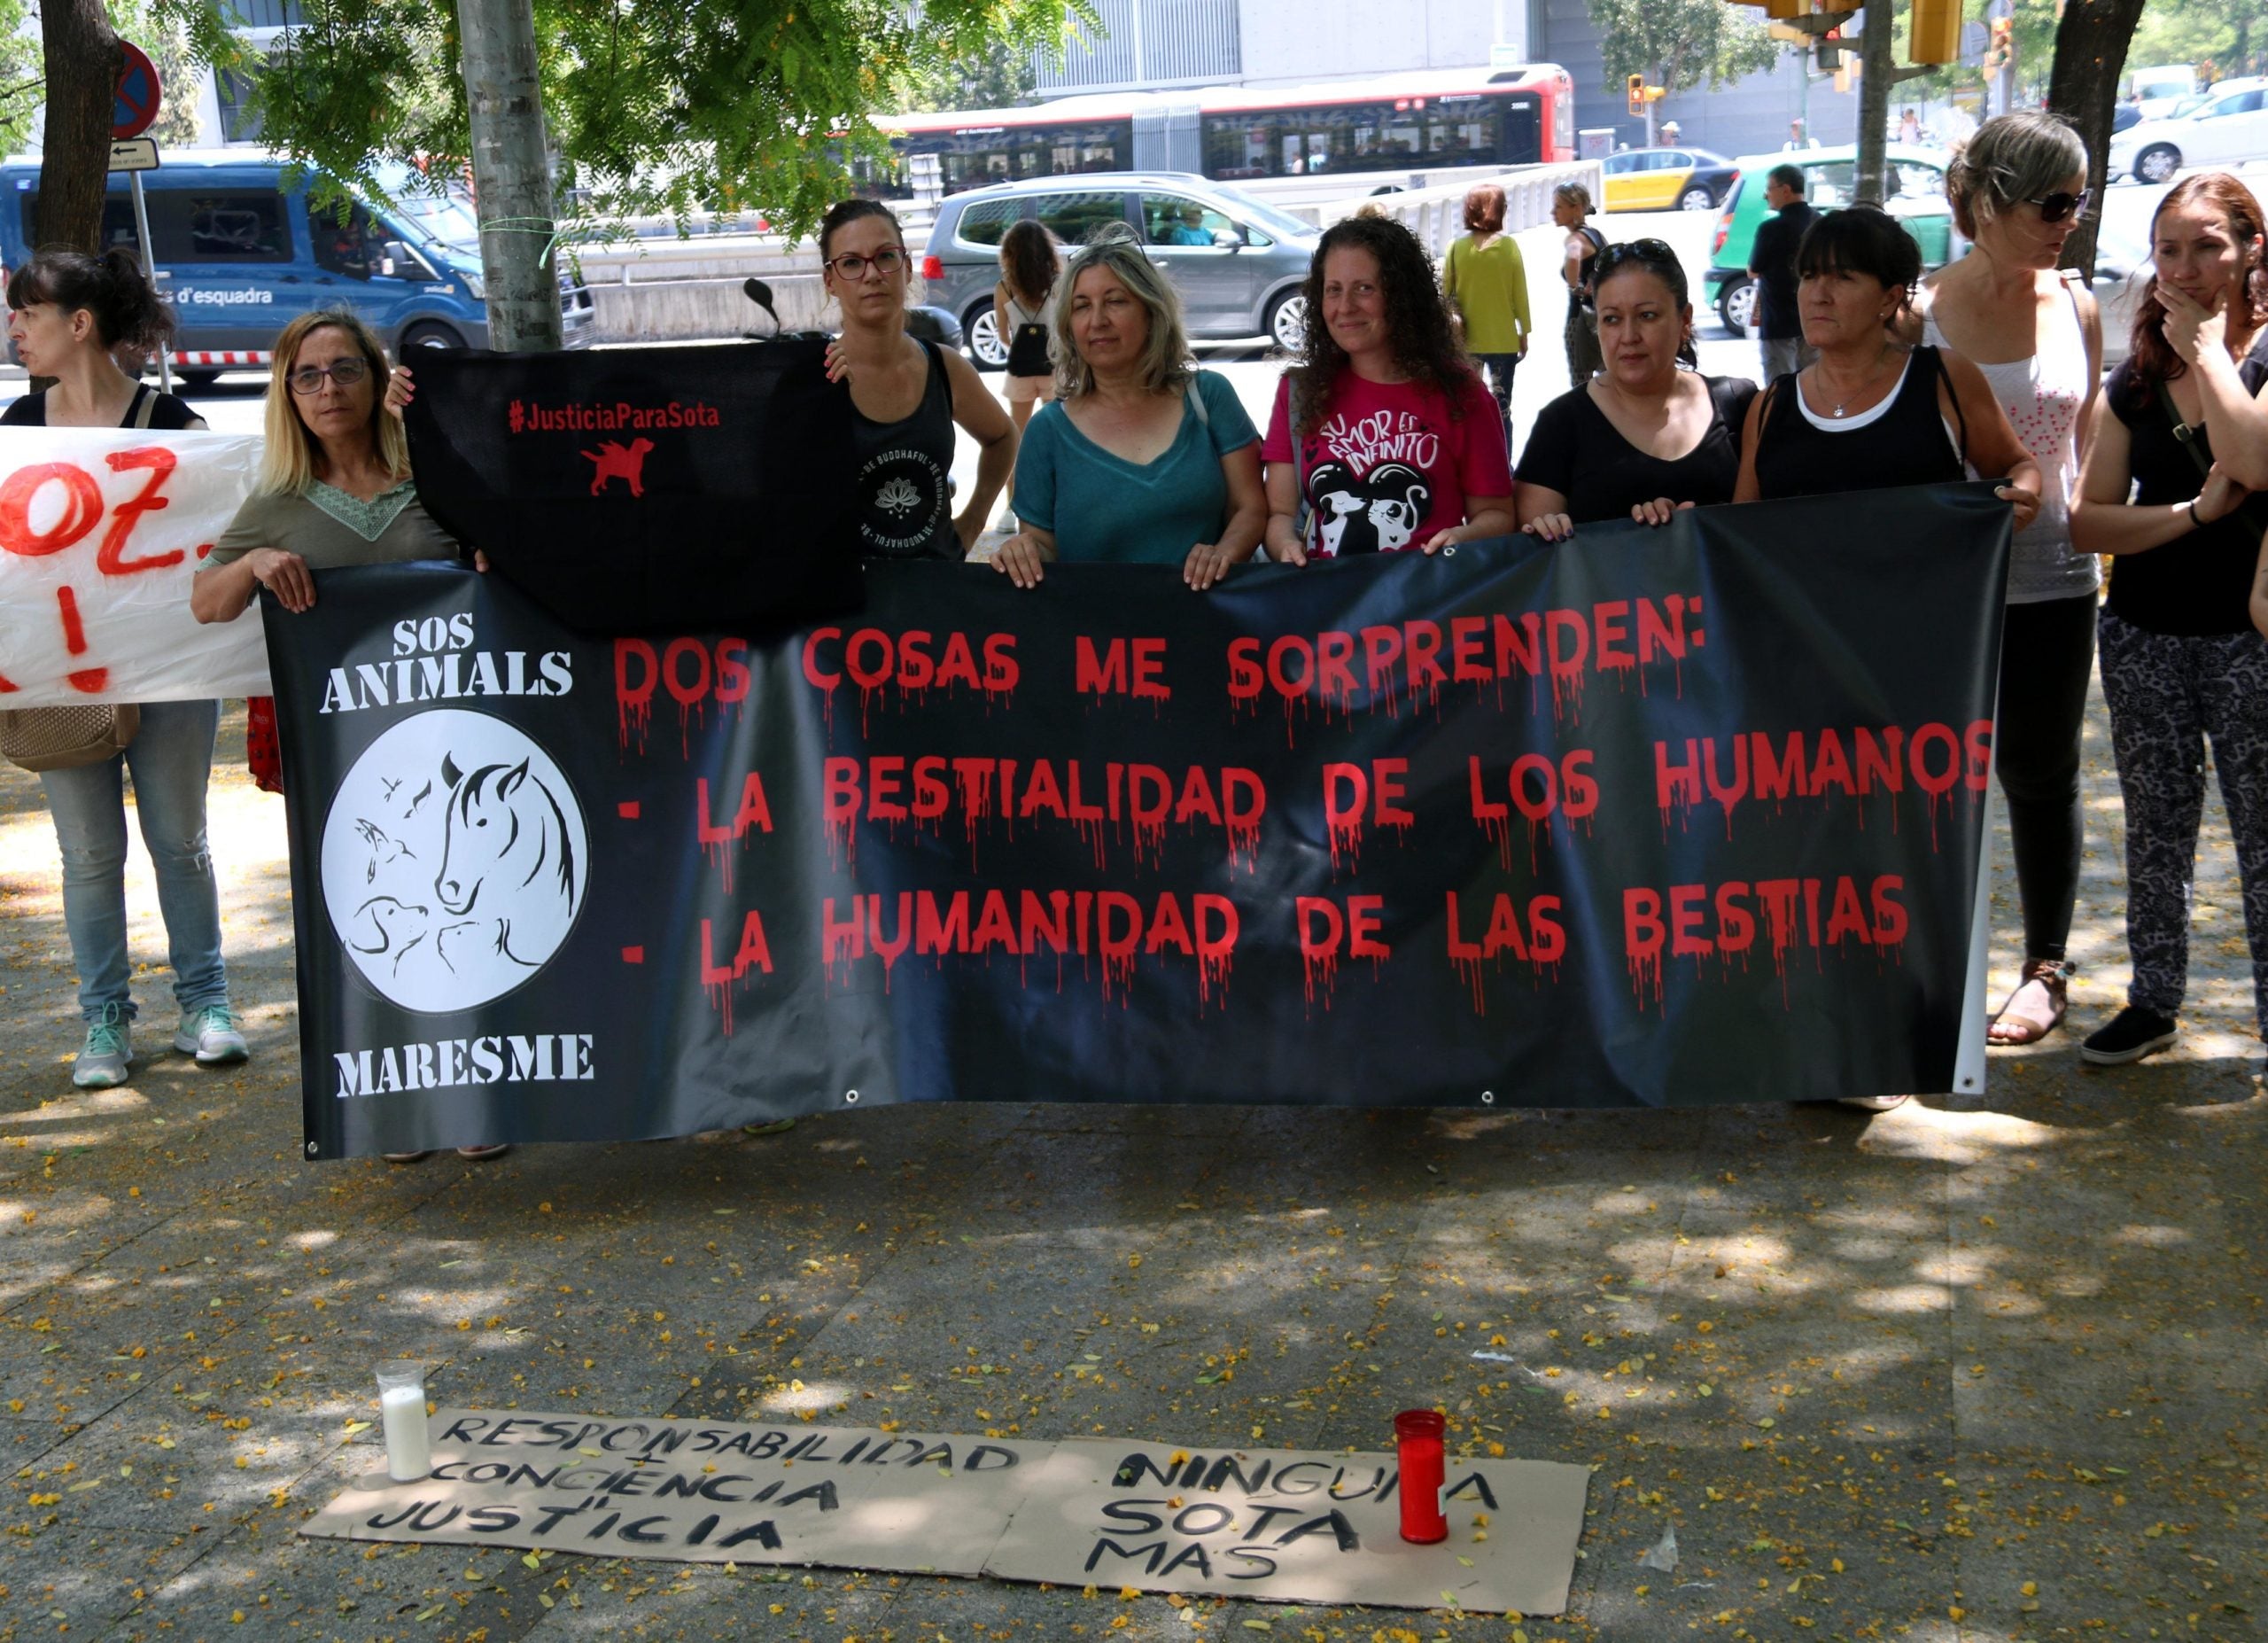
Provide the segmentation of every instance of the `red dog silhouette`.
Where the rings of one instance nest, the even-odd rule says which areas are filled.
[[[654,448],[651,440],[640,437],[626,446],[613,440],[602,441],[598,448],[580,453],[596,464],[589,494],[593,496],[601,495],[610,479],[617,477],[625,480],[633,497],[642,497],[642,468],[645,456]]]

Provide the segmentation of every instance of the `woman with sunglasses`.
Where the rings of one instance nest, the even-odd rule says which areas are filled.
[[[2064,244],[2089,207],[2085,145],[2070,126],[2042,112],[2000,115],[1982,125],[1946,171],[1946,191],[1957,227],[1974,244],[1971,254],[1933,275],[1919,292],[1920,340],[1975,363],[2041,471],[2044,486],[2039,515],[2014,538],[2007,594],[1993,754],[2008,810],[2026,946],[2019,982],[1987,1029],[1991,1044],[2035,1043],[2062,1024],[2073,967],[2066,955],[2082,860],[2081,742],[2094,650],[2099,562],[2072,545],[2069,503],[2078,472],[2079,442],[2101,378],[2102,347],[2099,313],[2081,276],[2058,269]]]
[[[1601,374],[1556,399],[1540,413],[1516,469],[1515,509],[1521,530],[1551,542],[1566,540],[1578,525],[1627,519],[1659,526],[1681,509],[1728,502],[1733,498],[1740,467],[1739,430],[1757,387],[1745,378],[1705,378],[1698,373],[1687,277],[1674,250],[1659,239],[1612,245],[1599,258],[1594,284],[1598,335],[1604,362]]]
[[[345,308],[315,311],[290,322],[274,345],[264,422],[265,443],[256,485],[191,583],[191,611],[201,623],[236,620],[265,587],[288,613],[299,614],[315,605],[320,572],[366,565],[459,558],[459,545],[425,513],[411,477],[407,438],[398,414],[388,415],[389,368],[383,347],[362,320]],[[493,1158],[509,1149],[501,1144],[458,1148],[466,1159]],[[387,1155],[393,1163],[416,1162],[423,1153]]]
[[[248,1050],[230,1012],[214,869],[206,837],[206,801],[221,704],[208,700],[141,704],[138,729],[123,752],[40,775],[61,856],[63,915],[79,979],[78,999],[86,1036],[71,1076],[78,1088],[106,1088],[128,1080],[134,1018],[125,885],[128,829],[123,793],[130,773],[139,827],[154,872],[181,1021],[172,1047],[205,1064],[244,1061]],[[0,418],[4,425],[193,431],[206,425],[185,402],[131,378],[115,364],[112,352],[122,345],[151,351],[165,347],[175,324],[171,312],[130,254],[114,250],[98,258],[74,252],[42,252],[15,269],[7,281],[8,331],[21,365],[54,385],[16,400]]]
[[[2268,487],[2260,393],[2268,384],[2268,268],[2264,268],[2263,211],[2252,193],[2227,174],[2205,174],[2177,183],[2159,201],[2151,226],[2152,278],[2137,309],[2130,357],[2113,372],[2094,410],[2070,522],[2077,549],[2119,556],[2099,619],[2099,663],[2124,808],[2127,943],[2133,969],[2125,1008],[2082,1043],[2081,1057],[2100,1065],[2130,1063],[2174,1044],[2186,990],[2188,925],[2209,744],[2226,808],[2241,876],[2258,1030],[2268,1038],[2268,642],[2253,624],[2265,510],[2249,493]]]
[[[912,266],[897,217],[877,200],[853,199],[836,203],[822,221],[819,239],[825,291],[841,305],[842,332],[827,354],[829,380],[847,379],[854,409],[861,551],[874,557],[962,560],[976,541],[1014,464],[1016,438],[1006,412],[963,356],[908,336],[905,328]],[[957,517],[953,511],[950,477],[956,448],[956,425],[977,440],[981,453],[976,478]]]

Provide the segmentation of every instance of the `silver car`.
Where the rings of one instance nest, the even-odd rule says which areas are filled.
[[[1030,179],[950,195],[940,204],[921,267],[927,300],[959,318],[970,357],[983,370],[1005,369],[1007,346],[994,324],[993,297],[1001,275],[998,248],[1010,223],[1023,218],[1037,221],[1066,246],[1077,246],[1105,222],[1125,222],[1139,233],[1153,262],[1168,271],[1181,297],[1190,335],[1201,339],[1264,337],[1286,348],[1299,344],[1304,323],[1302,288],[1319,235],[1318,229],[1256,199],[1194,175],[1170,173],[1099,173]]]

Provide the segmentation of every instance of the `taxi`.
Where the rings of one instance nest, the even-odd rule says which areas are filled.
[[[1603,160],[1605,211],[1715,210],[1741,174],[1738,167],[1728,159],[1708,151],[1687,147],[1654,147],[1620,152]]]

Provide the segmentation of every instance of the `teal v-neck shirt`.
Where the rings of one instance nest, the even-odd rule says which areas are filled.
[[[1134,464],[1111,454],[1079,432],[1059,402],[1044,406],[1026,427],[1016,465],[1013,510],[1019,520],[1052,533],[1063,561],[1181,565],[1196,543],[1218,541],[1229,512],[1229,491],[1222,457],[1256,442],[1260,436],[1228,381],[1215,372],[1199,370],[1188,392],[1203,397],[1205,417],[1185,402],[1176,441],[1162,456],[1146,464]]]

